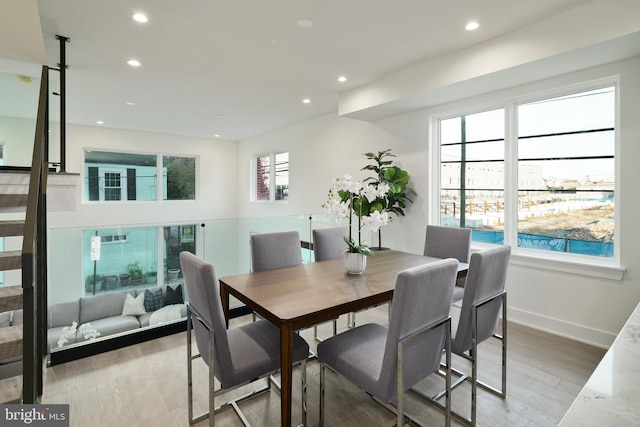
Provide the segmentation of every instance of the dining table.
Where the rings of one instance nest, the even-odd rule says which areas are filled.
[[[342,259],[307,263],[285,268],[236,275],[220,278],[220,294],[228,327],[229,315],[229,297],[232,295],[261,317],[269,321],[280,329],[281,373],[281,426],[291,426],[292,371],[293,335],[296,331],[334,319],[344,314],[361,310],[383,303],[391,301],[398,273],[406,269],[437,261],[441,259],[394,250],[375,251],[373,256],[368,257],[365,271],[360,274],[347,274]],[[469,264],[459,263],[458,277],[465,277]]]

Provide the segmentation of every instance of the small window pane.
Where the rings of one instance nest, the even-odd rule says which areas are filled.
[[[256,200],[269,200],[270,196],[270,156],[261,156],[256,159]]]
[[[289,173],[289,153],[281,153],[275,155],[275,200],[288,200]]]
[[[166,200],[195,200],[195,179],[196,173],[195,158],[185,157],[181,157],[163,156],[163,165],[165,176],[164,182],[166,190],[163,199]]]
[[[84,271],[84,295],[93,295],[101,293],[133,289],[142,289],[156,283],[157,265],[157,247],[158,231],[157,227],[136,227],[132,228],[88,230],[83,231]],[[99,240],[99,247],[96,246],[95,238]]]
[[[88,201],[119,200],[156,200],[157,183],[157,156],[151,155],[95,151],[85,151],[85,161],[84,170],[85,176],[84,199]]]
[[[499,109],[441,121],[440,174],[441,195],[440,224],[446,226],[472,228],[472,240],[493,243],[503,242],[504,222],[504,111]]]

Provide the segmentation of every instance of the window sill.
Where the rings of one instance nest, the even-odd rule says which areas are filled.
[[[533,268],[566,273],[571,274],[619,281],[623,277],[625,270],[623,267],[616,265],[610,260],[603,260],[598,258],[591,260],[582,259],[582,256],[579,260],[557,259],[552,259],[548,257],[539,256],[526,253],[517,253],[512,255],[511,262],[514,265],[519,265]]]
[[[618,264],[612,259],[574,255],[559,254],[551,252],[547,253],[540,253],[524,249],[515,249],[512,253],[510,264],[543,270],[604,279],[618,281],[622,280],[626,269]],[[482,250],[494,246],[492,245],[474,245],[474,249]]]

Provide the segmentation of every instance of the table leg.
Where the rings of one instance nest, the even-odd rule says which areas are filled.
[[[293,336],[293,331],[290,325],[285,324],[281,326],[280,332],[281,356],[281,425],[284,427],[291,427],[291,421],[292,380]]]
[[[220,284],[220,294],[223,311],[227,328],[228,328],[229,324],[229,309],[230,311],[229,302],[229,293],[226,286],[221,283]]]

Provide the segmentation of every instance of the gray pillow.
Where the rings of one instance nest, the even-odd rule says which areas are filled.
[[[7,327],[11,326],[10,322],[11,318],[11,313],[9,310],[8,312],[4,312],[0,313],[0,328]]]
[[[15,310],[12,317],[11,324],[12,326],[17,325],[23,324],[23,309],[18,309],[20,310]]]
[[[144,292],[144,305],[146,313],[152,312],[161,308],[164,306],[164,299],[161,286],[156,289],[146,289]]]

